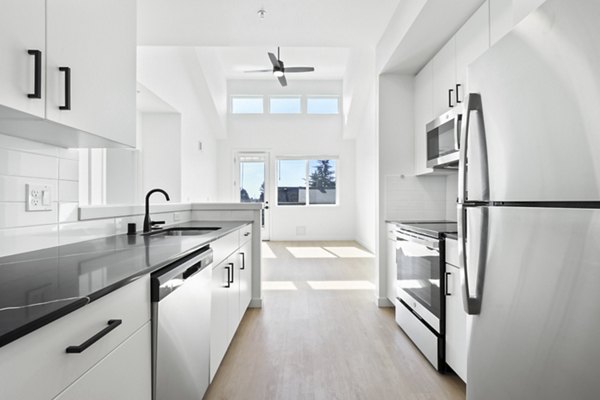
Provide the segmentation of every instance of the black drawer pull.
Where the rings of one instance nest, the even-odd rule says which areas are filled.
[[[452,293],[450,293],[448,289],[449,289],[449,279],[448,279],[451,275],[453,273],[449,272],[446,272],[445,275],[445,295],[448,296],[452,295]]]
[[[229,266],[233,264],[228,264],[230,265],[224,267],[227,271],[227,282],[225,286],[223,287],[227,288],[230,288],[231,278],[231,267]]]
[[[233,283],[234,281],[234,272],[235,268],[234,267],[234,263],[229,263],[230,268],[231,272],[231,279],[230,283]]]
[[[460,89],[462,85],[460,84],[456,84],[456,103],[459,104],[463,102],[460,100],[459,89]]]
[[[448,105],[450,108],[454,107],[454,104],[453,106],[452,101],[454,89],[449,89],[448,92]]]
[[[65,102],[64,106],[59,106],[60,111],[61,110],[71,110],[71,71],[70,67],[59,67],[59,71],[64,72],[65,74]]]
[[[42,73],[42,52],[39,50],[28,50],[28,54],[34,56],[34,93],[27,94],[28,98],[37,99],[41,99]]]
[[[70,346],[66,348],[66,353],[74,354],[78,354],[83,352],[89,347],[123,323],[119,318],[114,320],[108,320],[108,326],[81,344],[77,346]]]
[[[242,265],[240,269],[240,270],[244,270],[245,268],[245,254],[244,252],[240,252],[240,254],[242,257]]]

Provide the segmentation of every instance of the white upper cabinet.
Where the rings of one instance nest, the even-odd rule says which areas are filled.
[[[45,47],[45,0],[3,0],[0,6],[0,52],[2,60],[0,64],[0,104],[5,105],[11,109],[24,112],[39,117],[44,117],[45,103],[44,83]],[[4,110],[0,110],[0,115],[4,114]]]
[[[486,1],[472,16],[455,35],[456,47],[456,81],[458,86],[456,88],[457,92],[455,93],[457,101],[461,102],[467,92],[467,86],[468,78],[467,74],[468,66],[486,51],[489,47],[490,38],[489,29],[489,3]]]
[[[433,102],[433,75],[432,62],[430,62],[415,76],[414,97],[414,101],[415,139],[414,143],[415,147],[415,155],[414,159],[415,165],[415,175],[420,175],[433,172],[433,168],[427,168],[427,154],[426,131],[425,127],[427,123],[434,119]]]
[[[456,105],[455,93],[456,85],[456,55],[455,40],[453,37],[437,54],[433,59],[433,107],[434,115],[438,116],[451,109]]]
[[[135,146],[136,68],[136,0],[47,0],[47,119],[124,144]]]
[[[3,0],[0,4],[0,52],[2,59],[0,66],[0,132],[62,147],[134,147],[136,125],[136,0]]]
[[[489,0],[490,6],[490,42],[492,46],[507,33],[517,24],[534,10],[543,4],[546,0]]]

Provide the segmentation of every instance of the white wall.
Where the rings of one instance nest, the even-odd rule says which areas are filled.
[[[182,183],[183,167],[181,161],[182,146],[181,141],[181,115],[172,113],[142,113],[141,120],[142,142],[142,186],[143,194],[154,188],[161,188],[168,193],[172,202],[181,202],[183,192]],[[152,198],[152,202],[167,202],[163,196],[158,195]]]
[[[342,136],[342,115],[277,115],[263,114],[261,115],[230,115],[228,119],[228,138],[219,141],[219,201],[237,201],[237,194],[234,190],[234,154],[238,151],[268,151],[270,155],[271,176],[273,182],[277,178],[276,163],[277,156],[339,156],[338,169],[339,204],[335,206],[288,207],[277,207],[276,202],[276,185],[272,185],[270,206],[271,216],[271,240],[353,240],[355,236],[355,147],[354,140],[344,140]],[[228,85],[228,94],[259,94],[268,95],[295,94],[304,95],[341,94],[341,81],[295,81],[291,78],[287,88],[281,88],[276,80],[246,81],[230,81]],[[297,227],[305,227],[306,235],[297,235]]]
[[[217,137],[222,126],[198,61],[197,55],[193,48],[165,47],[138,47],[138,81],[181,114],[181,200],[185,202],[196,201],[202,202],[213,201],[217,195]],[[163,160],[174,161],[172,156],[164,153]],[[203,150],[198,149],[201,141]]]

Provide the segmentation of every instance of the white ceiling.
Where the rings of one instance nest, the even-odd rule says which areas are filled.
[[[271,46],[347,47],[376,46],[400,0],[138,0],[138,43],[142,45],[231,46],[238,47]],[[259,18],[257,11],[263,7],[268,11],[264,19]]]

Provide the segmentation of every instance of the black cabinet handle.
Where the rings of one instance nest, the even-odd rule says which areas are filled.
[[[242,252],[240,254],[242,257],[242,265],[240,269],[240,270],[244,270],[245,268],[245,254],[246,253]]]
[[[60,111],[61,110],[71,110],[71,71],[70,67],[59,67],[59,71],[65,73],[65,103],[63,106],[59,106]]]
[[[246,237],[250,235],[250,232],[246,232],[245,234],[244,232],[244,237]]]
[[[445,275],[445,294],[446,296],[450,296],[452,294],[448,292],[448,284],[449,280],[448,279],[450,275],[451,277],[451,272],[446,272]]]
[[[34,93],[27,94],[28,98],[37,99],[41,99],[42,69],[42,52],[39,50],[32,50],[28,50],[28,54],[34,56]]]
[[[453,96],[452,94],[454,91],[454,89],[449,89],[448,92],[448,106],[451,108],[455,106],[452,104],[452,100]]]
[[[230,288],[231,278],[231,267],[229,266],[225,266],[225,268],[227,271],[227,282],[225,286],[223,287],[227,288]],[[231,263],[230,265],[232,265]]]
[[[459,104],[463,102],[460,99],[459,92],[459,88],[463,85],[459,84],[456,84],[456,103]]]
[[[81,344],[77,346],[70,346],[66,348],[66,353],[74,354],[78,354],[83,352],[89,347],[123,323],[119,318],[114,320],[108,320],[108,326]]]
[[[235,269],[234,267],[234,263],[229,263],[229,264],[231,271],[231,279],[230,283],[233,283],[234,281],[234,273]]]

